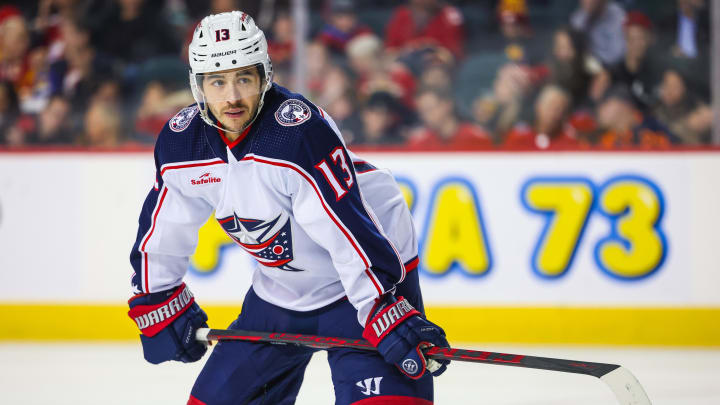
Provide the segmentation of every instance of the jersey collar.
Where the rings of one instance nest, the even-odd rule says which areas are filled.
[[[219,135],[225,144],[228,148],[232,149],[244,140],[248,133],[252,127],[252,124],[246,128],[234,141],[230,141],[227,137],[225,131],[219,128],[216,128]],[[216,126],[221,127],[220,121],[216,121]]]
[[[246,147],[248,143],[243,141],[247,140],[253,127],[253,125],[248,126],[233,142],[228,139],[224,130],[206,124],[204,128],[205,137],[216,155],[224,161],[228,163],[228,151],[232,152],[236,159],[241,159],[245,152]],[[222,127],[219,121],[210,113],[210,118],[218,127]]]

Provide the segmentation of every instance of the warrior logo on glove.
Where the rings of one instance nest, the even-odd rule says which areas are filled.
[[[133,306],[128,314],[136,323],[138,327],[145,336],[151,337],[155,335],[173,321],[189,307],[194,301],[194,296],[188,288],[185,288],[183,283],[183,287],[177,290],[170,299],[158,306],[144,305]]]
[[[403,299],[399,301],[394,305],[390,307],[378,317],[372,321],[371,325],[375,333],[378,340],[382,339],[389,330],[390,326],[395,324],[409,316],[415,314],[419,315],[419,313],[410,305],[408,301]]]
[[[416,362],[412,359],[408,359],[404,361],[403,360],[402,367],[408,374],[414,375],[418,370],[418,366]]]

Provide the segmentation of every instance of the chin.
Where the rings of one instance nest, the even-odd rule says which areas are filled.
[[[237,132],[241,132],[245,127],[246,123],[247,125],[247,120],[231,120],[227,122],[221,122],[223,126],[226,130]]]

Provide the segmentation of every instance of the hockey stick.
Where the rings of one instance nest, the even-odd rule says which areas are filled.
[[[590,375],[598,378],[605,382],[615,395],[620,405],[651,405],[649,398],[636,378],[626,369],[618,365],[540,357],[454,348],[431,347],[423,352],[428,358],[501,365]],[[287,333],[200,328],[196,334],[197,340],[205,342],[228,340],[236,340],[277,344],[289,344],[320,348],[348,348],[372,351],[377,351],[368,341],[361,339],[351,339]]]

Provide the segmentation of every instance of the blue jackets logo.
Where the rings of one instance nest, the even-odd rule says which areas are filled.
[[[272,220],[268,221],[256,219],[241,218],[236,215],[218,219],[219,223],[232,239],[261,264],[267,267],[273,267],[280,270],[297,272],[302,270],[289,265],[293,258],[291,228],[288,214],[283,212]]]
[[[178,112],[169,122],[168,125],[171,130],[175,132],[181,132],[187,128],[192,120],[199,110],[197,105],[192,105],[194,106],[187,107]]]
[[[293,126],[301,124],[306,121],[311,117],[311,109],[303,102],[296,99],[288,99],[281,104],[275,113],[275,117],[278,122],[279,123],[284,126]]]

